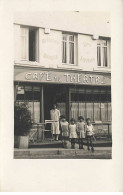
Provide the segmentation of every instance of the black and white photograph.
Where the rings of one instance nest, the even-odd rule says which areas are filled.
[[[74,193],[79,192],[123,192],[123,173],[122,169],[123,159],[123,131],[122,127],[123,105],[122,97],[123,93],[123,20],[123,0],[44,0],[0,0],[0,63],[1,67],[0,76],[0,192],[29,192],[33,193],[38,192],[55,192],[59,193],[70,192]]]
[[[112,102],[111,79],[111,29],[110,12],[84,12],[76,11],[52,11],[30,12],[16,12],[13,19],[14,37],[14,100],[14,158],[17,159],[112,159]]]

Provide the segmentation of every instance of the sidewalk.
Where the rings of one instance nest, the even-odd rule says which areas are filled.
[[[62,142],[61,140],[57,141],[51,140],[47,141],[47,140],[42,141],[44,142],[31,143],[29,144],[29,148],[63,148]],[[97,141],[93,141],[93,146],[96,147],[112,147],[112,141],[110,140],[95,140]],[[76,142],[75,146],[77,150],[79,147],[79,146],[77,142]],[[83,143],[85,145],[87,145],[87,141],[85,139]],[[67,148],[71,149],[71,144],[69,141],[69,147]]]
[[[72,149],[54,148],[38,148],[20,149],[14,149],[14,158],[17,159],[111,159],[112,157],[112,151],[111,147],[95,147],[95,151],[93,153],[90,149],[90,151],[87,150],[87,146],[84,146],[84,150],[77,149]]]

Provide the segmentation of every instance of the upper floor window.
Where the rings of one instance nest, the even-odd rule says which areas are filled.
[[[37,28],[29,27],[31,28],[25,27],[21,27],[21,34],[20,32],[21,40],[21,60],[34,61],[38,61],[38,32]]]
[[[62,63],[66,64],[70,64],[74,65],[75,63],[75,59],[76,61],[75,56],[76,58],[75,53],[75,45],[76,47],[75,39],[75,35],[69,34],[62,34]]]
[[[101,39],[97,41],[97,65],[100,67],[108,67],[109,65],[109,44],[108,40],[104,39]]]

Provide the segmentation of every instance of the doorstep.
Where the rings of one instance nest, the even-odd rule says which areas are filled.
[[[62,142],[60,139],[59,141],[49,140],[48,141],[46,140],[43,141],[38,143],[39,142],[35,143],[31,143],[29,144],[29,148],[63,148]],[[93,142],[94,147],[112,147],[112,141],[110,140],[98,140]],[[68,143],[68,147],[70,150],[71,146],[71,144],[69,141]],[[79,147],[79,146],[77,142],[76,141],[76,145],[75,143],[77,150]],[[87,141],[84,141],[83,144],[86,145],[87,145]]]

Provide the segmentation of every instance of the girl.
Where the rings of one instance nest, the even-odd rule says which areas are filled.
[[[88,150],[90,150],[89,145],[89,140],[90,142],[91,150],[94,151],[92,140],[94,134],[93,129],[94,131],[93,124],[92,126],[90,118],[87,118],[86,122],[87,121],[86,131],[87,141]]]
[[[77,131],[75,121],[73,118],[70,120],[69,131],[69,137],[71,140],[71,148],[74,149],[75,149],[75,140],[77,137]]]
[[[77,130],[79,141],[79,149],[84,149],[83,146],[83,138],[85,138],[85,127],[84,118],[81,116],[78,117],[79,122],[77,124]]]
[[[67,148],[67,142],[69,134],[69,124],[66,120],[66,118],[63,114],[61,117],[61,123],[60,121],[62,135],[63,147],[66,148]]]

